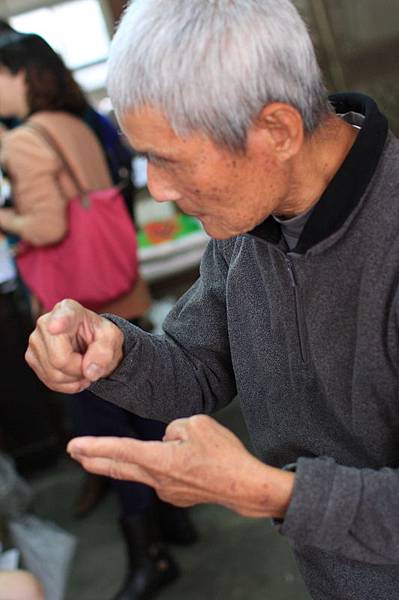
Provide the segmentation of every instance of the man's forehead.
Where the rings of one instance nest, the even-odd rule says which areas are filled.
[[[132,110],[127,110],[121,115],[119,120],[124,131],[132,142],[153,144],[158,143],[159,140],[166,139],[170,142],[179,140],[166,118],[158,110],[148,107],[143,107]]]
[[[208,143],[205,137],[199,134],[192,134],[182,137],[175,132],[165,116],[159,110],[149,107],[144,107],[133,110],[126,111],[119,119],[122,128],[132,146],[137,152],[147,154],[147,153],[166,154],[172,158],[188,153],[192,154],[203,149],[204,144]]]

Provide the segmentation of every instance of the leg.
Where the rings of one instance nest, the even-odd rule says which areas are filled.
[[[164,546],[159,527],[155,494],[149,486],[133,482],[112,480],[111,485],[117,495],[121,510],[120,525],[127,551],[129,562],[129,571],[123,587],[113,600],[142,600],[152,598],[159,589],[176,578],[179,573],[176,565]],[[130,413],[85,391],[73,398],[73,409],[79,435],[89,435],[135,437],[133,426],[136,420]],[[152,421],[144,425],[146,439],[162,438],[165,426],[157,421]]]
[[[197,541],[198,535],[196,530],[189,517],[188,509],[177,507],[163,501],[155,496],[154,502],[158,515],[160,529],[164,540],[169,543],[181,545],[190,545]],[[162,440],[166,429],[166,425],[159,421],[143,418],[131,413],[130,418],[130,422],[139,439],[146,440]]]
[[[119,437],[136,437],[132,426],[130,413],[112,404],[101,399],[90,392],[86,391],[71,397],[71,404],[72,417],[75,424],[76,435],[114,436]],[[153,505],[154,493],[150,487],[140,483],[116,480],[111,480],[111,485],[117,496],[120,506],[122,518],[142,512]]]

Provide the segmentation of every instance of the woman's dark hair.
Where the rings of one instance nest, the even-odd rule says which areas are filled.
[[[15,74],[22,70],[26,71],[27,93],[27,100],[30,114],[40,111],[64,111],[81,116],[88,107],[88,103],[81,89],[59,55],[39,36],[34,34],[12,33],[3,33],[0,37],[0,68],[5,67]]]
[[[0,34],[9,33],[11,32],[16,33],[16,29],[15,31],[10,24],[4,19],[0,19]]]

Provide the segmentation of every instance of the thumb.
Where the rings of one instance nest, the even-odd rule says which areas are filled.
[[[95,333],[94,338],[88,346],[84,355],[82,367],[84,376],[88,379],[93,382],[110,375],[116,369],[123,357],[123,353],[122,349],[123,343],[123,335],[120,329],[108,320],[102,318],[97,324],[95,328]]]
[[[88,346],[84,356],[82,368],[84,377],[88,379],[89,381],[94,382],[103,377],[107,376],[113,369],[110,370],[110,360],[109,351],[101,341],[94,341]]]

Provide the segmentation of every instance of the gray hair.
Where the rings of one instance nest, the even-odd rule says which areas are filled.
[[[329,110],[327,96],[313,46],[305,24],[290,0],[133,0],[125,11],[111,46],[108,68],[108,91],[118,118],[127,111],[149,106],[160,111],[179,137],[195,132],[204,133],[217,144],[238,151],[245,149],[248,130],[264,107],[272,102],[282,102],[295,106],[302,116],[306,133],[312,133]]]

